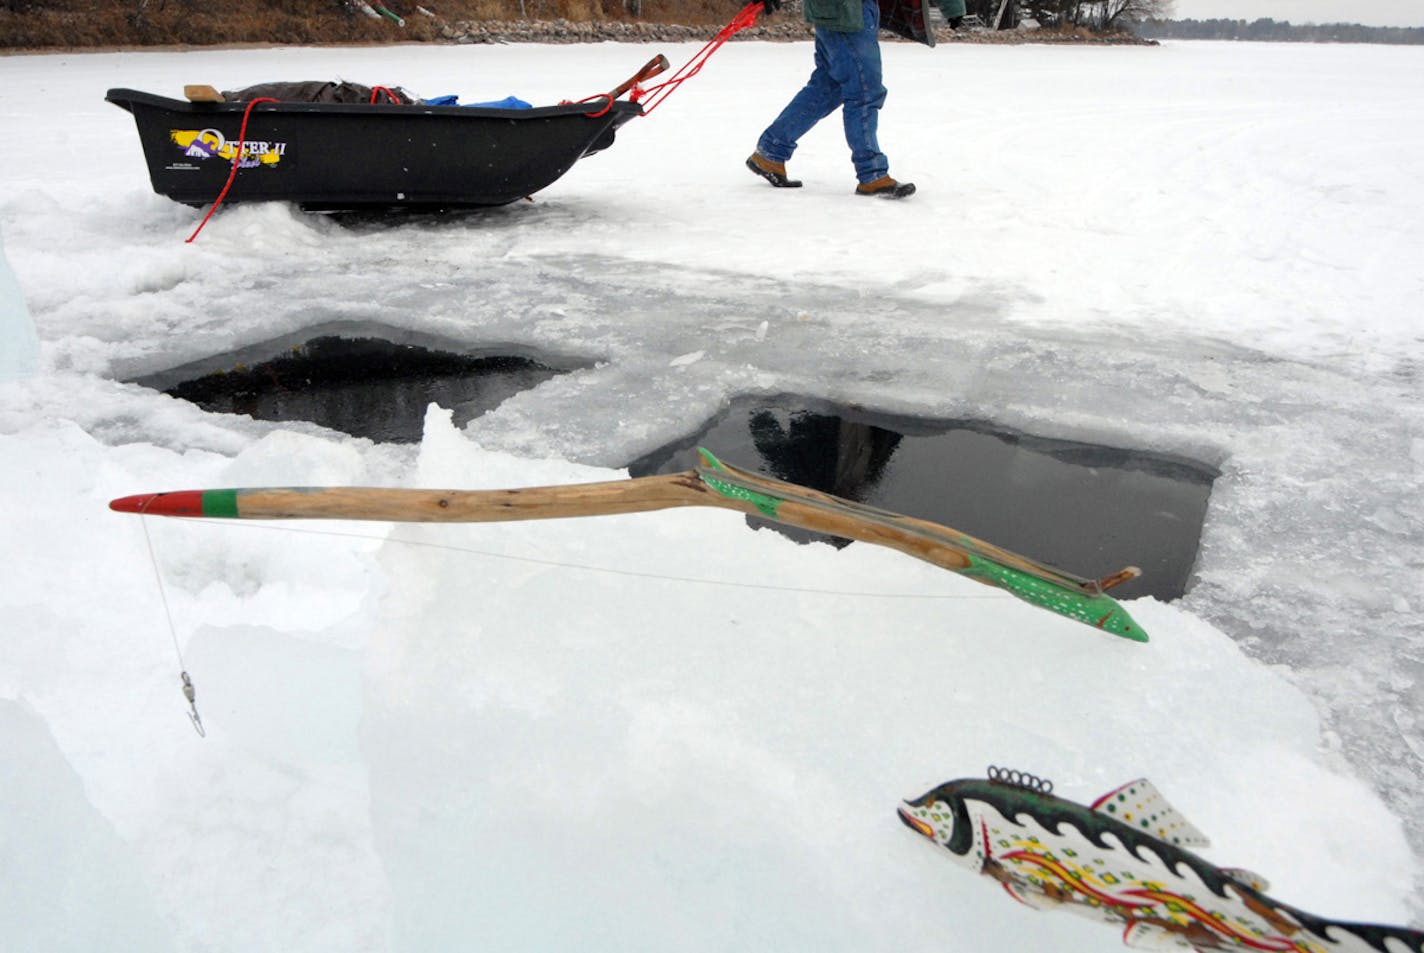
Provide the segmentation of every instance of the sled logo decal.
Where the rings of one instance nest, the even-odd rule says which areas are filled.
[[[216,129],[208,128],[200,130],[170,130],[170,139],[182,151],[182,155],[189,159],[205,160],[215,158],[231,162],[237,153],[237,144],[226,139],[223,133]],[[248,140],[243,143],[239,168],[271,167],[279,163],[286,152],[287,143],[261,140]]]

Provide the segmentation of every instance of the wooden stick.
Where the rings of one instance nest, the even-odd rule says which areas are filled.
[[[209,85],[190,84],[184,86],[185,97],[192,102],[221,103],[225,101],[221,93]]]
[[[615,100],[635,86],[665,71],[670,68],[670,63],[665,56],[659,54],[647,63],[635,74],[608,94]]]
[[[1105,575],[1094,582],[1100,591],[1104,591],[1141,576],[1143,571],[1137,566],[1127,566],[1117,572]]]

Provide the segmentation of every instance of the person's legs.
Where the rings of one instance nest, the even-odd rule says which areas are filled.
[[[888,159],[878,146],[878,114],[886,98],[878,34],[880,13],[877,0],[862,0],[863,28],[855,34],[816,29],[815,69],[807,84],[760,137],[756,152],[747,161],[748,168],[778,187],[793,187],[802,184],[787,177],[785,163],[795,151],[799,140],[815,123],[842,106],[845,137],[851,152],[860,194],[902,198],[914,193],[913,184],[896,182],[888,176]]]
[[[887,97],[882,78],[881,54],[878,37],[879,23],[879,5],[873,0],[864,1],[864,28],[858,33],[831,34],[835,39],[827,44],[827,61],[832,77],[838,85],[842,101],[845,134],[858,180],[862,184],[878,180],[888,175],[888,159],[880,149],[877,136],[879,111]]]
[[[827,43],[845,35],[817,29],[815,44],[815,68],[805,87],[801,89],[760,137],[757,144],[757,153],[771,162],[784,164],[795,151],[799,139],[817,123],[831,113],[842,104],[840,83],[833,77],[827,54]]]

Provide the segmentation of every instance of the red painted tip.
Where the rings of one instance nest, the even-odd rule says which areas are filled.
[[[167,516],[203,516],[203,491],[180,491],[178,492],[142,494],[112,500],[109,505],[111,510],[121,512]]]
[[[141,513],[145,511],[147,504],[157,497],[157,494],[145,494],[125,497],[111,500],[109,504],[110,509],[118,512]]]

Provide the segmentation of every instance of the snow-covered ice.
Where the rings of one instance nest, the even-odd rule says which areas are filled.
[[[1265,873],[1276,897],[1323,916],[1402,923],[1423,917],[1424,343],[1417,317],[1424,284],[1424,52],[1417,48],[1182,43],[1153,48],[886,46],[889,98],[881,130],[896,174],[921,188],[909,203],[857,200],[837,122],[816,129],[792,164],[805,189],[773,192],[741,168],[757,134],[810,68],[807,44],[729,44],[669,102],[529,203],[448,219],[342,224],[281,205],[226,208],[187,246],[200,213],[152,195],[130,116],[102,101],[111,85],[176,95],[184,84],[338,77],[478,100],[513,93],[538,104],[583,96],[616,83],[649,57],[641,45],[295,49],[0,56],[0,231],[40,340],[37,371],[0,384],[0,739],[0,853],[8,889],[0,903],[0,948],[20,950],[718,950],[1113,950],[1113,930],[1020,907],[935,854],[895,819],[898,800],[997,763],[1045,775],[1078,801],[1145,774],[1215,843],[1203,856]],[[617,467],[696,428],[735,395],[786,392],[929,416],[984,419],[1033,434],[1188,455],[1218,468],[1194,587],[1179,603],[1131,602],[1152,643],[1121,642],[884,550],[797,545],[716,510],[474,527],[184,522],[118,516],[104,504],[125,493],[215,486],[356,484],[497,487],[615,478]],[[463,348],[507,345],[587,362],[458,429],[434,407],[419,447],[380,445],[318,428],[213,414],[122,381],[335,322],[380,324]],[[208,737],[190,729],[177,672],[191,671]]]

